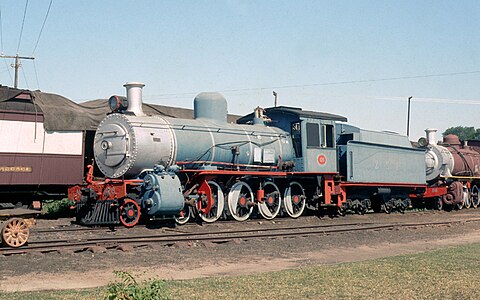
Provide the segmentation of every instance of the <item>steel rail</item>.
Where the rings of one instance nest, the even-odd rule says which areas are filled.
[[[447,225],[459,223],[479,222],[480,218],[475,218],[471,219],[464,219],[432,222],[402,223],[367,224],[363,223],[346,226],[325,225],[321,226],[283,227],[275,230],[265,228],[259,229],[242,230],[207,232],[178,234],[126,236],[72,240],[65,240],[61,241],[57,240],[33,242],[27,246],[15,249],[9,248],[0,249],[0,255],[24,254],[31,252],[51,252],[66,249],[73,249],[77,251],[82,251],[94,246],[101,246],[108,249],[113,249],[121,245],[133,244],[137,246],[141,246],[154,243],[171,244],[179,242],[204,241],[219,242],[225,242],[238,239],[244,240],[253,239],[304,236],[320,234],[326,235],[334,233],[355,232],[373,230],[390,230],[396,228]],[[312,229],[308,231],[301,231],[305,229]]]
[[[201,232],[177,233],[162,234],[134,235],[130,237],[135,238],[144,239],[157,238],[184,237],[193,236],[216,235],[228,233],[229,234],[236,234],[252,232],[267,232],[271,231],[294,230],[313,229],[322,228],[341,227],[352,226],[371,225],[375,223],[369,222],[359,222],[357,223],[326,224],[309,225],[282,227],[261,228],[257,228],[236,230],[224,230]],[[60,242],[67,243],[72,241],[76,239],[62,239],[48,240],[41,240],[33,241],[29,242],[29,245]],[[123,236],[105,237],[94,238],[96,237],[84,239],[90,241],[102,241],[111,240],[115,241],[121,238],[129,238],[128,234]],[[80,238],[76,240],[83,240]]]
[[[107,231],[109,232],[125,230],[131,230],[131,228],[126,228],[120,224],[112,226],[104,225],[85,226],[79,225],[72,223],[72,225],[62,225],[58,227],[50,228],[35,228],[31,230],[31,233],[38,233],[43,234],[63,232],[70,232],[93,231]],[[204,222],[197,222],[193,221],[182,225],[176,224],[175,228],[164,226],[160,226],[162,221],[167,221],[165,220],[154,220],[147,224],[141,224],[135,225],[135,228],[159,229],[172,230],[177,230],[186,229],[190,227],[196,227],[208,224],[208,226],[213,226],[221,224],[221,225],[238,224],[238,221],[234,220],[222,220],[217,223],[212,224]],[[285,220],[290,220],[290,218],[278,218],[274,220],[258,219],[250,219],[243,222],[245,224],[252,224],[260,222],[264,222],[268,224],[269,222],[273,221],[278,223]]]
[[[60,225],[59,227],[51,228],[33,228],[31,231],[32,234],[43,234],[63,232],[101,231],[112,232],[117,232],[125,230],[131,230],[131,228],[126,228],[119,224],[110,227],[105,225],[84,226],[73,223],[70,225]],[[163,220],[157,220],[157,222],[154,221],[148,224],[139,224],[134,227],[136,228],[159,229],[178,231],[192,227],[197,227],[207,223],[201,222],[199,223],[194,221],[181,225],[177,224],[175,228],[158,226]],[[279,223],[284,221],[292,220],[288,217],[284,218],[279,218],[272,220],[266,220],[261,218],[257,219],[249,219],[242,222],[245,224],[254,224],[260,222],[264,222],[268,224],[273,221]],[[403,213],[404,214],[421,213],[419,214],[426,215],[436,214],[440,212],[434,210],[418,211],[410,210]],[[238,224],[238,221],[234,220],[219,220],[221,221],[211,224],[209,222],[207,226],[217,225]],[[304,218],[314,217],[318,220],[318,216],[309,215],[301,217]],[[78,227],[72,227],[74,226],[80,226]]]
[[[105,225],[83,226],[72,223],[72,225],[60,225],[59,227],[51,228],[33,228],[31,231],[32,234],[43,234],[63,232],[81,232],[96,231],[117,232],[125,230],[131,230],[131,228],[126,228],[119,224],[110,227]],[[134,227],[136,228],[159,229],[178,231],[192,227],[196,227],[208,224],[203,222],[198,223],[194,221],[181,225],[177,224],[175,228],[164,226],[158,226],[162,220],[158,220],[157,222],[152,222],[148,224],[139,224]],[[283,221],[287,221],[292,219],[288,218],[277,218],[273,220],[257,219],[249,219],[243,222],[243,224],[255,224],[259,222],[264,222],[268,224],[273,221],[279,223]],[[419,213],[425,215],[437,214],[439,212],[434,210],[422,211],[415,211],[405,211],[403,214]],[[219,220],[221,221],[211,224],[207,226],[235,224],[238,224],[238,221],[234,220]],[[314,217],[318,220],[318,216],[302,216],[302,218]],[[74,226],[80,226],[78,227],[72,227]]]

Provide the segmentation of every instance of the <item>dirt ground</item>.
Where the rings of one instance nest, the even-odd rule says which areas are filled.
[[[209,276],[240,275],[296,268],[308,265],[327,264],[365,260],[382,257],[419,252],[463,244],[480,242],[480,208],[450,212],[415,212],[388,215],[384,214],[352,215],[335,219],[308,216],[296,220],[281,218],[274,221],[254,220],[243,223],[230,222],[169,228],[155,228],[139,227],[126,231],[122,229],[115,232],[100,231],[96,232],[60,233],[54,238],[63,238],[62,234],[73,238],[84,235],[127,234],[131,233],[190,232],[225,229],[266,228],[278,226],[320,224],[332,224],[366,222],[373,223],[440,221],[450,219],[479,218],[478,222],[459,223],[452,225],[341,233],[303,237],[299,236],[295,237],[257,240],[240,240],[219,244],[204,242],[181,243],[171,246],[157,245],[132,249],[97,252],[88,251],[77,253],[70,252],[5,256],[0,256],[0,290],[9,291],[25,291],[86,288],[102,286],[114,280],[113,270],[128,271],[144,278],[179,279],[188,279]],[[36,230],[64,225],[68,225],[70,220],[39,220]],[[51,239],[52,236],[44,236],[33,231],[31,239]]]

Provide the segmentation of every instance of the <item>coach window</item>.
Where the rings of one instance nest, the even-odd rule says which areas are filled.
[[[315,123],[307,123],[306,126],[307,143],[307,147],[316,147],[316,148],[320,147],[320,137],[319,124]]]

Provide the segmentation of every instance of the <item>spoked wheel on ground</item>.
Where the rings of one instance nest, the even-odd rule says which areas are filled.
[[[296,182],[291,182],[285,191],[283,201],[286,212],[290,217],[294,218],[298,218],[303,212],[305,208],[306,204],[306,199],[305,195],[304,190],[300,183]]]
[[[11,218],[4,223],[3,228],[1,232],[1,238],[3,245],[15,248],[21,247],[21,246],[25,245],[28,240],[30,234],[29,227],[25,220],[21,218]]]
[[[205,213],[199,212],[200,219],[201,218],[204,222],[211,223],[217,221],[222,215],[223,214],[225,202],[222,188],[216,182],[212,181],[207,182],[210,187],[212,194],[212,195],[214,202],[209,212],[204,214]]]
[[[476,208],[478,207],[480,203],[479,196],[479,190],[477,186],[473,186],[471,189],[470,193],[470,197],[472,205],[472,207]]]
[[[269,220],[275,218],[278,214],[280,210],[281,206],[281,202],[282,200],[279,188],[275,183],[271,182],[266,182],[263,187],[264,192],[264,196],[265,196],[263,201],[258,203],[258,208],[259,212],[265,219]]]
[[[410,200],[410,199],[401,198],[397,200],[399,201],[398,211],[402,213],[405,213],[406,209],[412,206]]]
[[[471,207],[472,203],[471,202],[470,192],[467,190],[463,192],[463,207],[467,209]]]
[[[439,211],[443,210],[443,201],[442,197],[435,197],[434,200],[434,206],[435,210],[439,210]]]
[[[454,207],[458,210],[459,210],[463,209],[464,205],[464,198],[462,198],[462,201],[458,203],[454,204]]]
[[[338,205],[336,208],[336,214],[339,216],[345,216],[347,212],[347,207],[345,202],[344,204],[341,204],[343,205],[339,207]]]
[[[247,220],[250,216],[253,210],[252,199],[253,201],[253,194],[252,190],[248,184],[244,182],[240,181],[232,186],[228,194],[227,203],[227,207],[230,214],[235,220],[239,221],[243,221]]]
[[[190,219],[192,214],[191,206],[187,205],[185,205],[183,209],[180,211],[178,215],[174,217],[176,223],[180,225],[186,224]]]
[[[390,214],[391,213],[393,209],[392,202],[393,201],[390,200],[386,201],[381,205],[382,209],[386,214]]]
[[[120,222],[126,227],[132,227],[136,225],[139,221],[141,212],[140,211],[140,206],[133,200],[129,199],[125,199],[123,204],[120,207]]]

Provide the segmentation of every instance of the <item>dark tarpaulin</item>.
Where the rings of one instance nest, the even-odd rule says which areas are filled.
[[[105,107],[84,106],[76,103],[62,96],[54,94],[37,91],[22,90],[8,87],[0,86],[0,108],[4,110],[12,110],[24,112],[33,112],[42,113],[44,117],[44,128],[49,131],[68,131],[91,130],[95,130],[101,119],[103,119],[108,111]]]
[[[167,106],[145,103],[142,104],[143,112],[148,115],[158,115],[166,117],[178,118],[185,119],[194,119],[194,113],[193,109],[182,108]],[[110,108],[109,108],[107,99],[99,99],[81,103],[82,106],[90,108],[97,108],[102,107],[105,112],[102,117],[98,121],[97,125],[104,118],[107,113],[111,112]],[[227,116],[227,121],[230,123],[235,123],[241,116],[237,115],[229,114]],[[193,99],[192,104],[193,106]]]
[[[44,116],[44,128],[49,131],[66,131],[89,130],[95,130],[100,122],[106,115],[109,111],[108,106],[96,105],[88,105],[78,104],[62,96],[54,94],[31,91],[32,101],[42,109]]]
[[[23,90],[12,88],[7,87],[3,86],[0,86],[0,102],[1,102],[12,99],[21,94],[21,93],[25,91]]]
[[[78,104],[60,95],[36,91],[22,90],[0,86],[0,108],[5,109],[5,107],[1,107],[2,102],[9,101],[23,93],[29,95],[33,104],[40,108],[40,112],[44,114],[44,128],[49,131],[66,131],[95,130],[100,122],[104,119],[107,114],[111,112],[109,108],[107,99],[99,99],[85,102]],[[193,119],[194,115],[193,110],[189,109],[149,104],[143,103],[143,111],[148,115],[158,115],[177,118]],[[228,122],[234,122],[240,117],[235,115],[228,115]],[[36,111],[32,109],[28,111]]]
[[[37,105],[33,105],[31,100],[30,91],[11,88],[0,86],[0,111],[14,111],[22,113],[41,112],[41,108]]]

